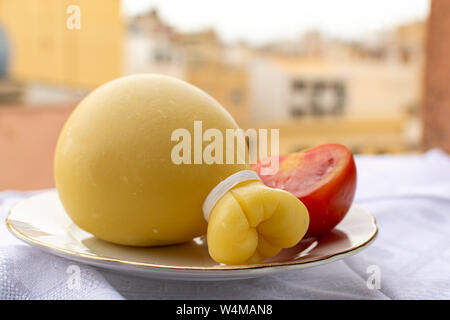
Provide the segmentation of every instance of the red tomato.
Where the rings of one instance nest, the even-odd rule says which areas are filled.
[[[254,165],[253,169],[257,172],[264,183],[269,187],[282,189],[290,192],[303,202],[307,208],[310,216],[310,224],[305,237],[324,235],[334,228],[344,217],[352,204],[356,187],[356,169],[352,153],[345,146],[337,144],[326,144],[292,154],[279,156],[279,170],[273,175],[261,175],[260,170],[264,166],[261,161]],[[262,162],[271,160],[263,158]]]

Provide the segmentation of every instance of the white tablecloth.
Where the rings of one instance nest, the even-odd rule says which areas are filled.
[[[44,253],[17,240],[7,230],[4,223],[8,210],[14,205],[33,193],[6,191],[0,194],[0,299],[119,299],[123,298],[156,299],[441,299],[450,299],[450,156],[437,149],[421,155],[385,156],[357,156],[358,182],[357,193],[355,202],[375,215],[380,231],[377,240],[367,249],[356,255],[337,262],[309,269],[287,272],[255,279],[224,282],[185,282],[139,279],[81,265],[81,280],[79,288],[68,285],[68,268],[73,262]],[[374,288],[373,276],[379,271],[379,288]]]

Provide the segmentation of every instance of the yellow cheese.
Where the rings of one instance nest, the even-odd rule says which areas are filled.
[[[308,211],[301,201],[288,192],[278,189],[272,189],[259,182],[246,182],[239,184],[221,198],[211,212],[207,232],[208,249],[212,258],[217,261],[226,264],[256,263],[275,255],[282,249],[294,246],[302,239],[308,229],[309,221]]]
[[[193,122],[201,119],[204,129],[216,128],[224,132],[226,128],[236,129],[237,124],[221,105],[204,92],[180,80],[158,75],[135,75],[114,80],[96,89],[77,106],[62,130],[56,149],[54,170],[56,186],[64,208],[74,222],[83,229],[104,240],[119,244],[139,246],[180,243],[206,233],[206,223],[202,214],[202,203],[212,188],[223,179],[237,171],[249,168],[244,164],[176,165],[171,160],[171,150],[175,143],[171,141],[172,131],[181,128],[189,129],[193,138]]]

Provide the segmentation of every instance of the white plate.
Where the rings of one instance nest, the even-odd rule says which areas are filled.
[[[371,214],[357,206],[352,206],[343,221],[329,234],[323,237],[302,240],[296,247],[283,250],[280,254],[261,264],[230,266],[218,264],[210,258],[204,239],[200,237],[186,244],[151,248],[138,248],[115,245],[98,239],[77,227],[64,211],[56,191],[49,191],[25,200],[12,209],[7,219],[7,225],[15,236],[31,245],[56,255],[83,263],[134,275],[156,278],[183,280],[226,280],[251,278],[287,270],[296,270],[315,266],[335,261],[354,254],[365,248],[376,238],[377,230],[375,220]]]

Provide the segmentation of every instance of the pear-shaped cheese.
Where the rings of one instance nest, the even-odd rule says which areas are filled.
[[[222,180],[240,170],[249,169],[247,164],[175,164],[171,158],[172,149],[176,143],[172,141],[172,133],[177,129],[187,129],[194,140],[194,121],[202,121],[203,132],[211,127],[220,130],[225,138],[225,129],[237,129],[235,121],[218,102],[202,91],[180,80],[158,75],[136,75],[122,78],[109,82],[90,93],[76,108],[62,130],[56,149],[54,170],[57,189],[65,210],[78,226],[101,239],[124,245],[144,246],[179,243],[206,233],[207,224],[202,215],[202,205],[209,192]]]

